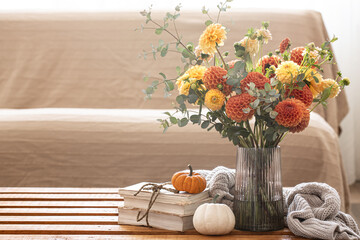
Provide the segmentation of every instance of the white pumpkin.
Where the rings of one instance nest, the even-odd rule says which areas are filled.
[[[193,224],[196,230],[200,233],[206,235],[224,235],[230,233],[234,229],[235,223],[235,217],[232,211],[228,206],[224,204],[210,203],[206,203],[199,206],[196,210],[193,217]]]

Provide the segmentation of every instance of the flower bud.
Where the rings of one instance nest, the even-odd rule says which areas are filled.
[[[193,51],[194,49],[193,45],[192,44],[188,44],[186,47],[188,50]]]
[[[217,87],[220,91],[223,90],[223,85],[222,84],[218,84]]]
[[[346,77],[344,78],[340,81],[341,83],[341,85],[346,86],[350,85],[350,81],[349,78]]]
[[[312,42],[307,45],[308,46],[310,50],[314,50],[315,49],[315,45],[314,42]]]
[[[192,90],[196,90],[197,88],[196,84],[194,82],[192,85],[191,83],[191,88]]]
[[[275,52],[276,54],[280,54],[280,50],[278,49],[276,49]]]
[[[226,57],[229,55],[229,51],[227,51],[222,54]]]
[[[233,46],[236,47],[241,46],[241,43],[239,42],[235,42]]]

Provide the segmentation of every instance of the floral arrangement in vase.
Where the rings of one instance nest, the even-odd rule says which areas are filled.
[[[190,122],[210,131],[214,129],[238,147],[237,179],[239,201],[247,202],[245,195],[253,195],[258,204],[252,204],[253,209],[246,211],[251,207],[243,203],[241,215],[249,217],[241,220],[245,222],[255,218],[263,225],[274,221],[273,214],[282,215],[282,201],[281,178],[268,175],[275,168],[280,170],[280,161],[275,161],[273,157],[279,155],[276,149],[288,132],[297,133],[306,129],[310,120],[310,112],[320,105],[326,106],[328,98],[335,98],[343,88],[350,83],[348,78],[343,78],[340,71],[335,79],[324,79],[322,75],[322,66],[333,62],[333,54],[329,45],[338,39],[334,37],[317,47],[314,43],[292,48],[290,39],[286,38],[278,44],[280,48],[263,56],[263,48],[272,38],[268,22],[263,22],[260,28],[250,28],[238,42],[233,43],[235,59],[228,59],[230,53],[221,51],[227,37],[228,29],[219,22],[220,14],[230,8],[229,4],[232,0],[227,0],[217,6],[219,11],[216,18],[211,17],[208,10],[204,7],[201,12],[210,18],[205,22],[204,31],[199,36],[197,44],[183,42],[184,37],[180,37],[176,25],[176,21],[180,15],[180,5],[176,6],[175,11],[166,13],[164,21],[159,23],[153,19],[151,9],[140,12],[146,19],[146,23],[152,27],[141,26],[141,30],[154,29],[156,34],[169,34],[174,38],[175,44],[166,43],[160,39],[158,47],[153,47],[152,53],[154,58],[159,55],[164,58],[170,50],[178,52],[185,67],[176,67],[177,76],[169,80],[162,72],[163,81],[154,80],[144,91],[148,99],[162,83],[167,97],[172,90],[179,90],[176,99],[177,105],[173,113],[166,112],[167,117],[159,120],[165,132],[170,126],[177,125],[182,128]],[[238,228],[257,231],[275,229],[268,226],[256,228],[246,227],[237,223]],[[279,196],[275,205],[266,203],[274,196],[266,196],[265,191]],[[261,176],[265,179],[253,181],[251,176]],[[270,186],[268,182],[280,182],[278,190],[275,185]],[[188,106],[198,107],[196,111]],[[244,175],[248,176],[248,180],[243,179]],[[238,223],[239,218],[234,208]],[[174,32],[169,29],[171,25]],[[244,149],[250,149],[244,153]],[[268,173],[264,174],[264,168]],[[263,213],[267,214],[268,218]]]

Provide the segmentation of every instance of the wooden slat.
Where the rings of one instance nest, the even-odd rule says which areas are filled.
[[[65,208],[95,208],[99,207],[104,208],[112,208],[117,207],[122,205],[124,203],[121,201],[0,201],[0,208],[34,208],[32,207],[39,208],[60,208],[64,207]]]
[[[78,215],[79,216],[118,216],[118,208],[114,208],[0,208],[0,216],[74,216]]]
[[[26,187],[0,187],[0,194],[5,194],[26,193],[33,193],[37,194],[37,193],[58,194],[73,194],[71,193],[80,194],[98,194],[96,193],[103,194],[101,193],[110,194],[117,194],[118,192],[118,188],[46,188]]]
[[[124,199],[118,194],[73,194],[75,193],[69,194],[26,194],[20,193],[22,194],[0,194],[0,201],[60,201],[64,200],[69,201],[119,201]]]
[[[198,233],[194,230],[190,230],[183,233],[179,232],[146,227],[127,225],[116,225],[118,224],[110,225],[72,225],[56,224],[52,225],[38,224],[5,224],[0,226],[0,234],[84,234],[82,235],[91,234],[114,234],[137,235],[150,234],[161,235],[159,234],[170,235],[184,234],[189,235],[195,235]],[[271,235],[275,235],[279,236],[284,235],[294,235],[287,229],[279,231],[267,232],[260,232],[255,234],[268,236]],[[251,235],[255,233],[252,232],[233,230],[230,235]]]
[[[0,216],[0,224],[70,224],[74,225],[79,224],[87,224],[106,225],[117,224],[118,220],[118,216]]]
[[[173,239],[211,239],[214,237],[203,236],[199,235],[195,230],[187,231],[183,233],[152,228],[117,224],[118,216],[118,207],[123,205],[122,198],[117,194],[118,188],[112,188],[102,189],[96,188],[0,188],[0,240],[5,239],[40,239],[38,240],[47,239],[61,240],[84,239],[154,239],[164,238]],[[284,230],[264,233],[258,233],[239,231],[234,230],[230,235],[217,237],[217,239],[271,239],[275,240],[284,239],[302,239],[294,236],[288,229]]]
[[[103,235],[112,234],[136,235],[163,234],[180,234],[177,232],[145,227],[126,225],[119,225],[117,224],[111,225],[62,225],[56,224],[52,225],[38,224],[5,224],[0,226],[0,234],[62,234],[66,235],[73,234],[85,235],[90,234],[99,234]]]
[[[261,236],[251,235],[234,235],[218,236],[214,237],[210,236],[194,235],[136,235],[83,235],[68,235],[64,236],[54,235],[0,235],[0,240],[46,240],[94,240],[107,240],[111,239],[116,240],[132,240],[161,239],[184,240],[194,240],[192,239],[200,240],[211,239],[224,240],[231,239],[229,240],[242,239],[275,240],[303,240],[304,238],[297,237],[293,236],[278,236],[274,235],[270,236],[260,235]]]

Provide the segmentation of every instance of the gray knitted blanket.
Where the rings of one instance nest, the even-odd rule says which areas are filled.
[[[287,227],[296,235],[308,238],[325,239],[360,239],[359,229],[353,218],[349,215],[340,211],[340,197],[335,189],[326,184],[322,183],[310,182],[312,183],[302,183],[290,189],[285,188],[283,192],[285,213],[284,214]],[[212,170],[198,170],[196,171],[206,178],[210,194],[213,197],[219,195],[217,201],[226,204],[231,208],[233,207],[235,178],[235,170],[220,166]]]

